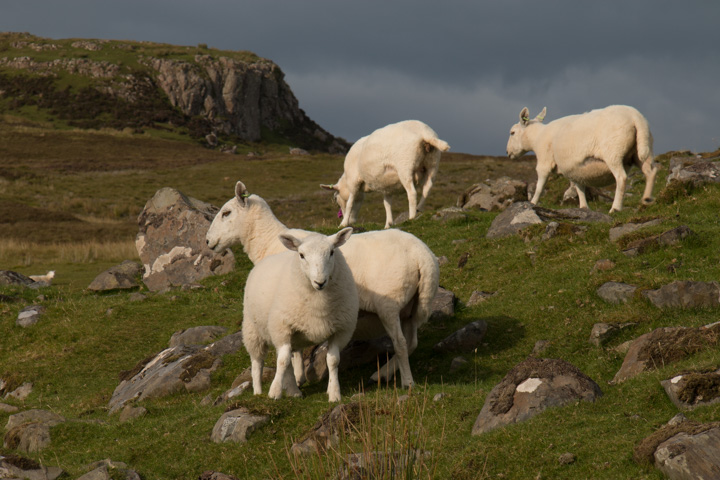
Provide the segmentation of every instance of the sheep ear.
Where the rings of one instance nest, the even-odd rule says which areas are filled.
[[[523,125],[527,125],[529,122],[529,109],[525,106],[521,111],[519,115],[520,121]]]
[[[338,190],[336,185],[333,185],[321,184],[320,187],[325,190],[333,191],[337,191]]]
[[[284,246],[288,249],[292,251],[297,251],[297,250],[301,243],[301,241],[293,236],[288,234],[279,234],[279,239]]]
[[[337,248],[345,244],[350,237],[353,231],[353,227],[347,227],[335,234],[334,244],[335,248]]]
[[[544,107],[540,114],[539,113],[535,119],[539,122],[542,122],[544,119],[546,115],[547,109],[548,108]]]
[[[244,208],[247,204],[247,198],[249,195],[246,187],[241,181],[237,181],[235,188],[235,196],[240,205]]]

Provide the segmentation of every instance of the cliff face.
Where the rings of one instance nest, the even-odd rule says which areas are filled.
[[[272,62],[247,52],[225,52],[199,47],[179,47],[157,44],[107,41],[79,41],[43,39],[26,34],[6,34],[0,34],[0,110],[20,111],[22,107],[30,105],[43,109],[75,126],[143,129],[159,124],[186,127],[192,136],[201,138],[212,132],[218,136],[256,142],[271,138],[282,139],[296,147],[339,153],[345,153],[350,145],[342,139],[334,137],[310,119],[301,109],[280,68]]]

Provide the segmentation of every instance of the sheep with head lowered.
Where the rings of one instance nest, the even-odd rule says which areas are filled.
[[[435,256],[425,243],[413,235],[396,229],[352,234],[341,249],[352,271],[359,295],[360,311],[353,340],[370,340],[386,334],[391,338],[395,353],[388,363],[372,376],[373,380],[389,378],[399,368],[403,387],[412,386],[413,380],[408,358],[417,346],[417,330],[428,320],[439,283],[439,266]],[[212,222],[206,235],[207,246],[219,253],[239,242],[253,264],[266,257],[286,250],[277,237],[285,232],[301,239],[312,233],[305,230],[289,229],[276,218],[266,201],[258,195],[250,195],[242,182],[238,181],[235,188],[235,196],[223,205]],[[298,385],[305,381],[302,356],[293,353],[293,364]]]
[[[530,120],[528,108],[521,109],[519,122],[512,126],[506,152],[510,158],[517,158],[532,150],[537,156],[537,185],[531,203],[537,204],[549,174],[555,170],[566,177],[577,190],[580,208],[588,208],[585,191],[587,186],[600,187],[616,182],[616,190],[610,213],[622,210],[628,168],[634,164],[641,168],[646,180],[642,201],[646,204],[652,203],[652,192],[658,168],[654,162],[652,146],[653,140],[647,120],[634,107],[615,105],[581,114],[563,117],[546,124],[542,123],[546,113],[546,108],[534,119]]]
[[[409,219],[415,219],[418,210],[422,209],[431,188],[439,167],[441,153],[450,148],[446,141],[441,140],[431,128],[422,122],[414,120],[408,120],[385,126],[358,140],[347,153],[344,164],[344,172],[335,185],[321,185],[322,188],[335,192],[335,198],[341,209],[343,217],[340,227],[344,227],[357,222],[357,217],[365,192],[378,191],[382,193],[386,214],[385,229],[389,228],[393,223],[393,216],[391,208],[391,193],[402,186],[406,190],[409,207]],[[420,190],[420,200],[416,199]]]
[[[281,243],[290,251],[269,256],[257,263],[249,274],[245,288],[242,331],[244,344],[251,358],[251,369],[254,394],[262,394],[261,382],[264,359],[271,343],[277,351],[277,370],[268,394],[270,398],[279,399],[284,389],[291,396],[301,395],[290,366],[292,353],[328,340],[327,364],[329,373],[328,394],[330,403],[341,400],[338,372],[340,351],[351,339],[357,321],[358,301],[357,289],[350,270],[339,247],[350,237],[353,228],[349,227],[329,237],[315,233],[300,239],[286,233],[279,236]]]

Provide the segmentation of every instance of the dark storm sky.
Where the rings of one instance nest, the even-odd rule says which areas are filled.
[[[655,154],[671,150],[709,151],[720,147],[720,129],[715,115],[720,109],[720,1],[635,0],[595,2],[567,1],[354,0],[266,0],[262,1],[226,0],[123,0],[22,0],[0,4],[0,31],[20,31],[51,38],[96,38],[161,42],[182,45],[206,44],[219,49],[250,50],[279,64],[306,114],[329,131],[352,142],[386,124],[414,117],[428,124],[458,152],[503,155],[508,132],[523,106],[528,106],[533,116],[547,105],[548,120],[613,104],[635,105],[648,119],[655,139]]]

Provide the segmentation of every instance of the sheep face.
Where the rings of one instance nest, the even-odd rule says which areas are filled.
[[[530,121],[529,114],[529,109],[526,107],[521,110],[519,117],[520,121],[511,127],[510,133],[506,149],[507,154],[510,159],[515,159],[520,157],[532,149],[527,138],[526,130],[529,125],[542,122],[546,114],[546,108],[534,119]]]
[[[249,212],[251,205],[251,199],[244,184],[240,181],[236,183],[235,197],[224,204],[213,220],[206,234],[206,242],[209,248],[218,253],[221,253],[232,245],[239,243],[239,234],[246,225],[246,218]]]
[[[324,289],[332,279],[335,263],[335,250],[346,242],[352,232],[352,228],[348,227],[333,235],[328,237],[318,234],[311,235],[301,240],[289,234],[283,234],[278,237],[286,248],[297,252],[298,256],[300,269],[309,281],[312,288],[319,291]]]

